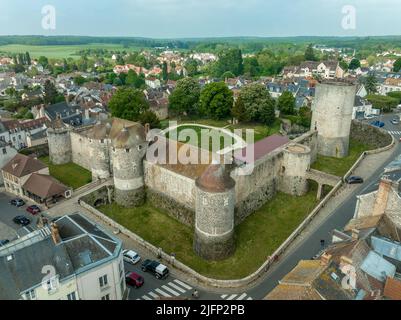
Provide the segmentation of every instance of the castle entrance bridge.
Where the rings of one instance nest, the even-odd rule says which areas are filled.
[[[318,183],[317,200],[321,200],[323,190],[323,186],[326,185],[333,187],[337,185],[337,183],[343,178],[333,175],[320,171],[312,169],[310,169],[306,174],[306,179],[314,181]]]

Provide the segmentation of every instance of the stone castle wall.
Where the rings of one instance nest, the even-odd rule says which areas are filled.
[[[76,164],[86,169],[91,171],[90,145],[90,143],[89,139],[76,132],[71,132],[70,134],[71,138],[72,154],[72,161]]]

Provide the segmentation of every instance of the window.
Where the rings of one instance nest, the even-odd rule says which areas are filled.
[[[110,295],[108,294],[104,296],[100,299],[103,300],[110,300]]]
[[[99,284],[101,288],[105,287],[108,283],[107,275],[105,275],[99,278]]]
[[[76,297],[76,292],[73,292],[67,295],[67,299],[71,301],[72,300],[77,300]]]
[[[7,152],[6,148],[4,148],[2,149],[3,153],[3,154],[7,154]]]
[[[56,290],[57,290],[58,285],[58,281],[57,277],[54,277],[48,280],[47,281],[47,289],[49,293],[51,293]]]
[[[25,292],[25,299],[28,300],[34,300],[36,299],[36,295],[35,290],[32,290]]]

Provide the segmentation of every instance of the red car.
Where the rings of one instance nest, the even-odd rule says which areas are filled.
[[[41,212],[41,210],[38,206],[34,205],[30,206],[25,210],[28,212],[32,214],[33,215],[35,215]]]
[[[144,283],[144,278],[138,274],[134,272],[127,272],[125,276],[126,282],[129,285],[133,287],[138,288],[142,287]]]

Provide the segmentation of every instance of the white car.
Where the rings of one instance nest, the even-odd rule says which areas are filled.
[[[135,251],[131,250],[124,250],[123,253],[123,258],[125,262],[135,265],[136,264],[141,260],[141,258]]]
[[[375,116],[371,114],[367,114],[369,115],[365,115],[364,117],[366,120],[370,120],[374,118],[375,118]]]

